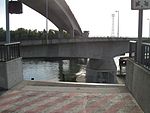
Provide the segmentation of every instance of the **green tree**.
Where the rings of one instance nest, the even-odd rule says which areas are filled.
[[[6,34],[5,30],[2,28],[0,28],[0,40],[3,41],[5,40]]]

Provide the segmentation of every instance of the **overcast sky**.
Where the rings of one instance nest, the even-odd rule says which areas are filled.
[[[77,20],[82,30],[83,31],[87,30],[90,31],[90,36],[111,36],[112,26],[112,14],[115,14],[115,34],[117,37],[117,13],[114,11],[118,10],[120,14],[120,36],[125,37],[137,37],[138,33],[138,11],[134,10],[131,10],[131,0],[66,0],[66,1],[71,9]],[[23,14],[19,15],[10,15],[10,30],[14,30],[18,28],[34,29],[41,30],[45,29],[45,18],[39,14],[28,7],[24,5],[23,8]],[[149,22],[146,18],[150,18],[150,10],[146,10],[144,11],[143,24],[143,35],[144,37],[148,37],[149,33]],[[5,4],[4,1],[6,0],[0,0],[0,27],[6,28],[5,27],[5,17],[4,13],[5,7],[4,9]],[[54,25],[49,22],[49,29],[57,29]]]

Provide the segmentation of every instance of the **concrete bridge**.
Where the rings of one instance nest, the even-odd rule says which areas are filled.
[[[46,43],[42,40],[38,40],[22,41],[21,44],[21,56],[24,58],[41,58],[46,57],[50,58],[54,57],[63,58],[88,58],[90,59],[88,63],[87,68],[86,74],[87,76],[87,82],[100,82],[98,78],[98,76],[100,76],[101,73],[107,73],[110,79],[109,83],[114,83],[115,81],[116,69],[117,71],[116,66],[113,59],[116,56],[118,56],[125,53],[129,51],[129,41],[132,40],[137,40],[134,38],[71,38],[67,39],[60,38],[56,39],[51,39]],[[97,77],[94,77],[94,75],[97,76]]]
[[[66,39],[62,38],[60,39],[51,39],[45,44],[46,43],[42,40],[38,40],[22,41],[21,44],[22,45],[21,50],[21,56],[26,57],[67,57],[90,58],[95,59],[105,59],[112,58],[116,56],[120,55],[126,52],[128,52],[129,48],[129,41],[132,40],[136,40],[136,38],[72,38]]]

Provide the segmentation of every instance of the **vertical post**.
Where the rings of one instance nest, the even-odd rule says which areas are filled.
[[[149,39],[150,37],[150,19],[148,19],[149,23]]]
[[[141,8],[139,11],[139,19],[138,23],[139,21],[138,28],[138,36],[137,49],[137,62],[140,63],[141,63],[141,59],[142,45],[142,32],[143,18],[143,11]]]
[[[9,22],[9,13],[8,6],[9,0],[6,0],[5,5],[6,3],[6,43],[10,43],[10,35]]]
[[[119,28],[120,30],[119,25],[119,20],[120,22],[119,17],[119,11],[115,11],[118,13],[118,24],[117,33],[117,37],[119,37]]]
[[[114,29],[114,22],[115,14],[112,14],[112,26],[111,37],[114,37],[115,36]]]
[[[129,58],[132,58],[132,44],[133,43],[129,42]]]
[[[48,41],[48,0],[46,0],[45,4],[46,2],[46,44]]]

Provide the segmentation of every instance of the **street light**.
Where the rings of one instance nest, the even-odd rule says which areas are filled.
[[[111,37],[114,37],[115,36],[114,29],[114,22],[115,14],[112,14],[112,26]]]
[[[147,19],[149,22],[149,39],[150,37],[150,19],[149,18]]]
[[[117,37],[119,37],[119,11],[115,11],[118,15],[118,28],[116,29],[118,29],[117,33]]]
[[[6,43],[10,43],[10,35],[9,22],[9,12],[8,8],[9,0],[7,0],[5,1],[6,9]]]
[[[49,6],[48,5],[48,0],[45,0],[46,5],[45,3],[46,9],[45,7],[46,11],[46,44],[48,41],[48,12],[49,14],[48,9]]]

